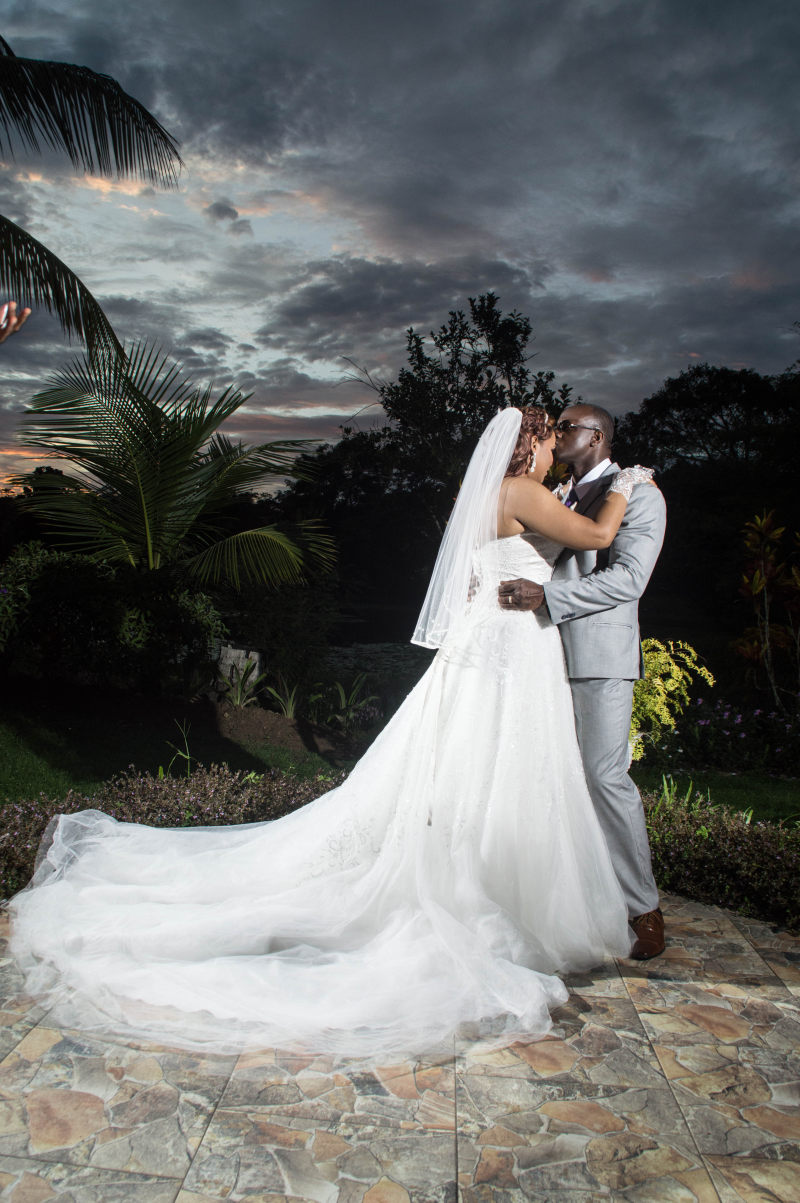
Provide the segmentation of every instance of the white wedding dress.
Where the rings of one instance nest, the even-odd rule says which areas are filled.
[[[541,583],[549,578],[559,547],[544,538],[524,535],[491,541],[479,553],[477,592],[417,686],[343,784],[309,805],[274,822],[235,827],[163,830],[116,822],[96,810],[62,817],[33,883],[13,900],[13,947],[32,991],[54,1007],[53,1022],[226,1052],[245,1046],[302,1046],[316,1051],[379,1058],[439,1048],[463,1021],[489,1020],[496,1039],[543,1034],[550,1025],[549,1010],[566,1000],[567,990],[555,974],[597,966],[607,955],[626,955],[631,947],[625,905],[584,783],[560,638],[545,612],[504,612],[497,602],[498,581],[523,576]]]

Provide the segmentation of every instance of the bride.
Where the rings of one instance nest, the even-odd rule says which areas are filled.
[[[503,612],[497,601],[498,582],[513,577],[547,581],[561,548],[601,548],[612,542],[632,488],[631,471],[617,477],[594,521],[566,509],[541,483],[553,459],[554,437],[543,408],[505,409],[492,420],[475,449],[443,541],[413,641],[440,650],[426,673],[341,787],[275,822],[229,827],[164,830],[117,822],[95,810],[61,816],[44,859],[29,886],[13,899],[13,951],[25,970],[28,989],[54,1008],[51,1022],[216,1051],[258,1046],[301,1046],[313,1051],[382,1058],[439,1048],[463,1021],[488,1021],[495,1037],[541,1036],[550,1026],[549,1010],[568,998],[558,973],[595,967],[606,956],[625,956],[631,947],[626,908],[583,778],[560,639],[545,612]]]

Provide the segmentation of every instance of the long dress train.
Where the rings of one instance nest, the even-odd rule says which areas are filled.
[[[61,817],[46,856],[31,884],[13,900],[13,951],[25,969],[29,989],[54,1007],[54,1022],[225,1052],[245,1046],[293,1046],[373,1058],[436,1048],[464,1021],[491,1019],[508,1037],[541,1034],[550,1026],[549,1010],[567,999],[559,973],[598,965],[607,955],[626,955],[630,946],[625,904],[584,782],[559,634],[544,612],[504,612],[497,603],[497,583],[513,577],[548,580],[559,548],[548,540],[527,534],[494,541],[482,548],[478,593],[416,687],[343,784],[304,808],[274,822],[232,827],[163,830],[116,822],[96,810]]]

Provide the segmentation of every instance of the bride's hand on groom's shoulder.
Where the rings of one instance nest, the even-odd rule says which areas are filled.
[[[609,493],[616,493],[621,495],[629,502],[634,486],[638,484],[648,484],[656,487],[654,477],[654,469],[644,467],[640,465],[622,469],[614,478],[607,491]]]

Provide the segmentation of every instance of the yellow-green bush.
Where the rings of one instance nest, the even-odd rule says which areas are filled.
[[[646,742],[654,743],[665,733],[675,728],[677,719],[690,700],[690,687],[696,677],[714,686],[714,676],[700,661],[694,647],[683,641],[671,641],[664,643],[654,638],[647,638],[642,643],[646,677],[636,682],[634,689],[633,706],[630,739],[632,759],[638,760],[644,757]]]

